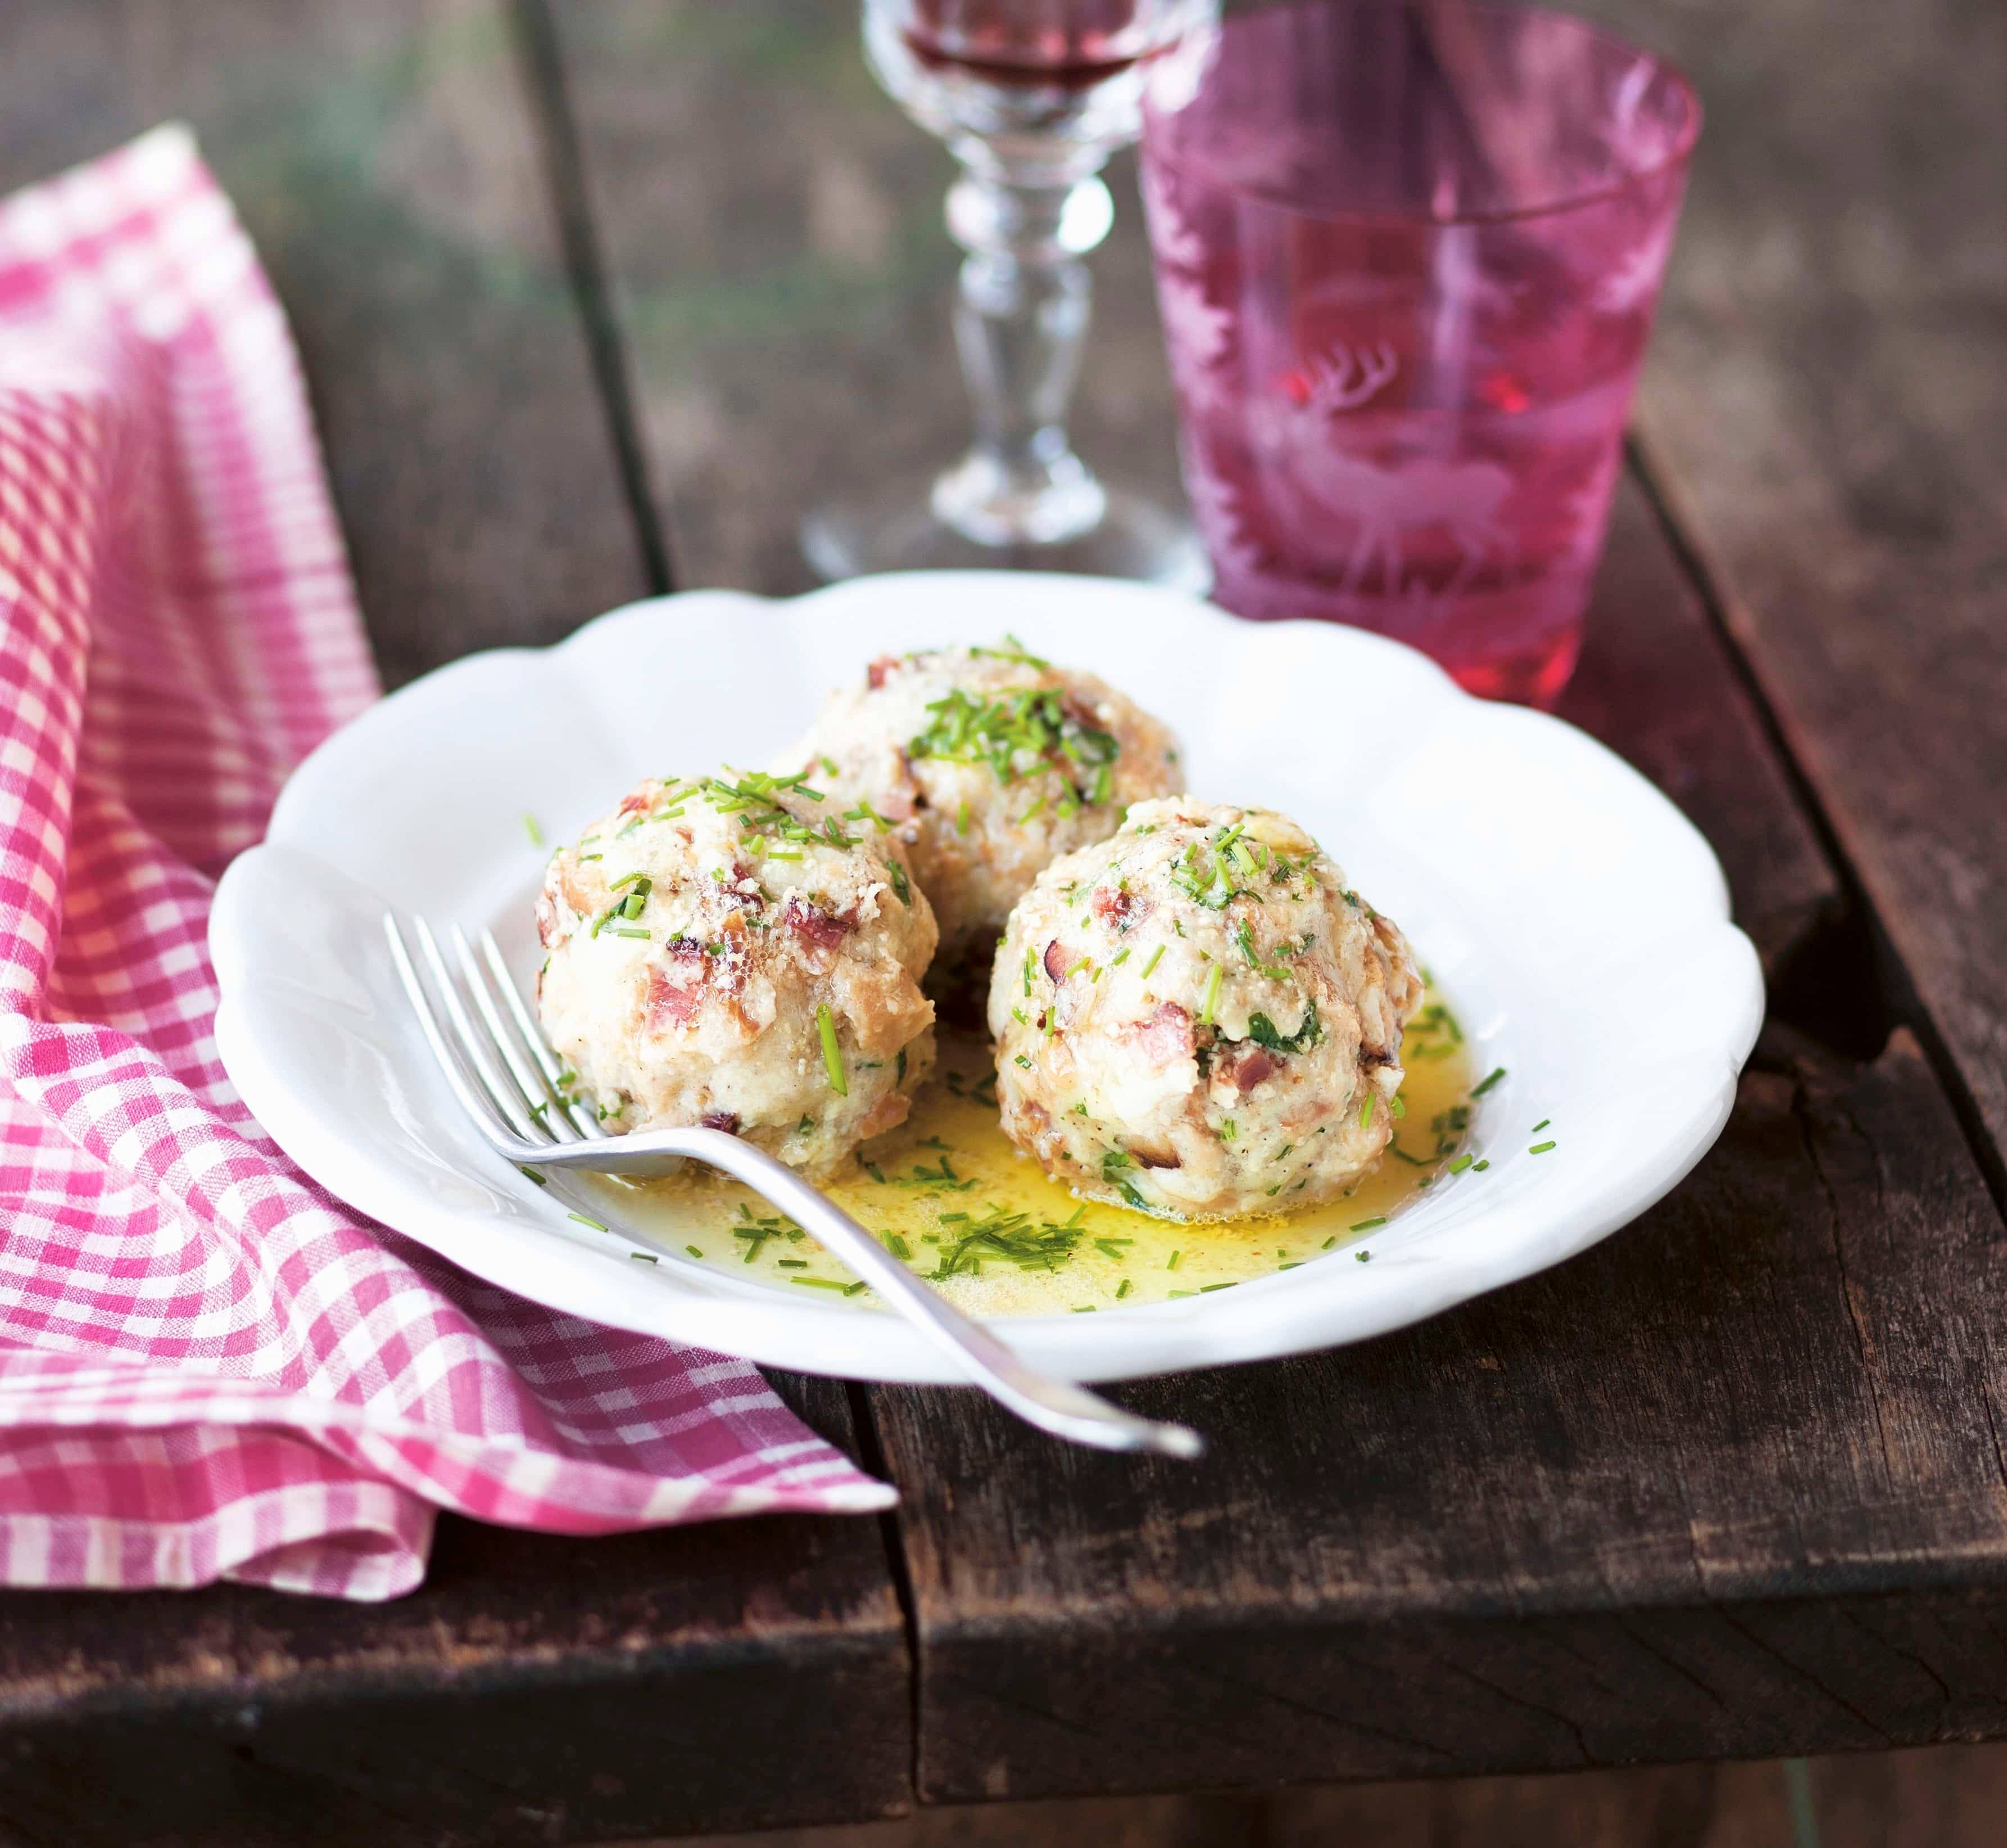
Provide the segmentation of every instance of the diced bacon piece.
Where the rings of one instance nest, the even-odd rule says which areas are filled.
[[[669,1027],[688,1026],[700,1008],[708,961],[702,946],[686,939],[676,939],[665,945],[663,953],[675,965],[672,971],[657,967],[651,971],[645,998],[645,1015],[649,1030],[659,1032]]]
[[[1168,1002],[1160,1004],[1148,1020],[1127,1029],[1135,1035],[1140,1048],[1153,1063],[1166,1065],[1195,1056],[1196,1042],[1190,1015],[1181,1006]]]
[[[855,920],[828,913],[797,897],[790,897],[784,909],[782,922],[804,940],[826,950],[837,947],[855,927]]]
[[[1127,932],[1152,908],[1149,900],[1123,887],[1096,887],[1089,904],[1090,912],[1098,919],[1119,932]]]
[[[867,668],[867,682],[870,689],[874,691],[882,688],[888,675],[899,666],[898,657],[887,654],[875,658]]]
[[[1238,1093],[1244,1095],[1282,1068],[1282,1060],[1266,1048],[1245,1043],[1222,1051],[1215,1068],[1233,1084]]]
[[[1049,941],[1042,958],[1042,965],[1047,975],[1056,984],[1064,980],[1069,965],[1069,958],[1064,947],[1057,939]]]
[[[700,1119],[700,1127],[720,1130],[728,1134],[737,1135],[740,1124],[740,1117],[734,1112],[718,1110],[706,1113]]]

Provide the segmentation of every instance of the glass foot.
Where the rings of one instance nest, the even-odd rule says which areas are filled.
[[[1136,580],[1201,595],[1209,588],[1212,572],[1190,522],[1157,503],[1087,476],[1086,481],[1103,500],[1099,517],[1084,531],[1046,541],[986,542],[944,522],[935,512],[945,495],[951,496],[965,465],[941,475],[908,477],[827,505],[806,517],[800,530],[803,552],[812,570],[826,580],[891,570],[956,569],[1037,570]]]

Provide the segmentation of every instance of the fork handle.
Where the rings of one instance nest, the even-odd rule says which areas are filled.
[[[1205,1442],[1197,1433],[1180,1423],[1148,1420],[1125,1411],[1078,1384],[1033,1368],[989,1330],[964,1315],[890,1254],[877,1239],[793,1170],[754,1145],[721,1130],[692,1128],[649,1130],[591,1143],[530,1147],[518,1159],[545,1169],[573,1168],[601,1173],[659,1170],[667,1156],[693,1158],[733,1175],[799,1225],[961,1365],[972,1381],[1026,1422],[1069,1441],[1116,1451],[1148,1451],[1188,1459],[1202,1454]]]

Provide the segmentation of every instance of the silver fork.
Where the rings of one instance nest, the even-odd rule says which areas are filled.
[[[450,935],[460,979],[457,982],[429,923],[413,919],[420,953],[433,986],[429,992],[393,912],[383,921],[392,958],[429,1044],[453,1092],[489,1145],[509,1162],[539,1169],[643,1175],[666,1172],[683,1159],[708,1163],[746,1183],[820,1242],[961,1367],[973,1382],[1030,1424],[1074,1442],[1115,1451],[1150,1451],[1188,1459],[1202,1453],[1204,1440],[1187,1426],[1134,1416],[1078,1385],[1032,1368],[986,1328],[964,1316],[893,1256],[869,1233],[779,1160],[732,1134],[701,1127],[676,1127],[608,1136],[590,1107],[565,1102],[559,1063],[544,1042],[490,933],[482,933],[479,958],[457,925]]]

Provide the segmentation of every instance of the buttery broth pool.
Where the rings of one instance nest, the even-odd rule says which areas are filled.
[[[943,1033],[935,1079],[917,1099],[907,1124],[866,1144],[853,1173],[824,1187],[828,1195],[968,1313],[994,1315],[1120,1308],[1195,1294],[1324,1257],[1370,1251],[1373,1234],[1421,1192],[1472,1166],[1460,1153],[1476,1113],[1469,1049],[1451,1013],[1431,989],[1404,1039],[1402,1108],[1394,1148],[1341,1200],[1296,1212],[1197,1225],[1162,1220],[1120,1207],[1081,1200],[1016,1151],[999,1128],[989,1044],[976,1037]],[[623,1226],[668,1253],[734,1268],[735,1274],[868,1306],[874,1299],[842,1264],[747,1188],[711,1171],[694,1169],[645,1183],[594,1176]]]

